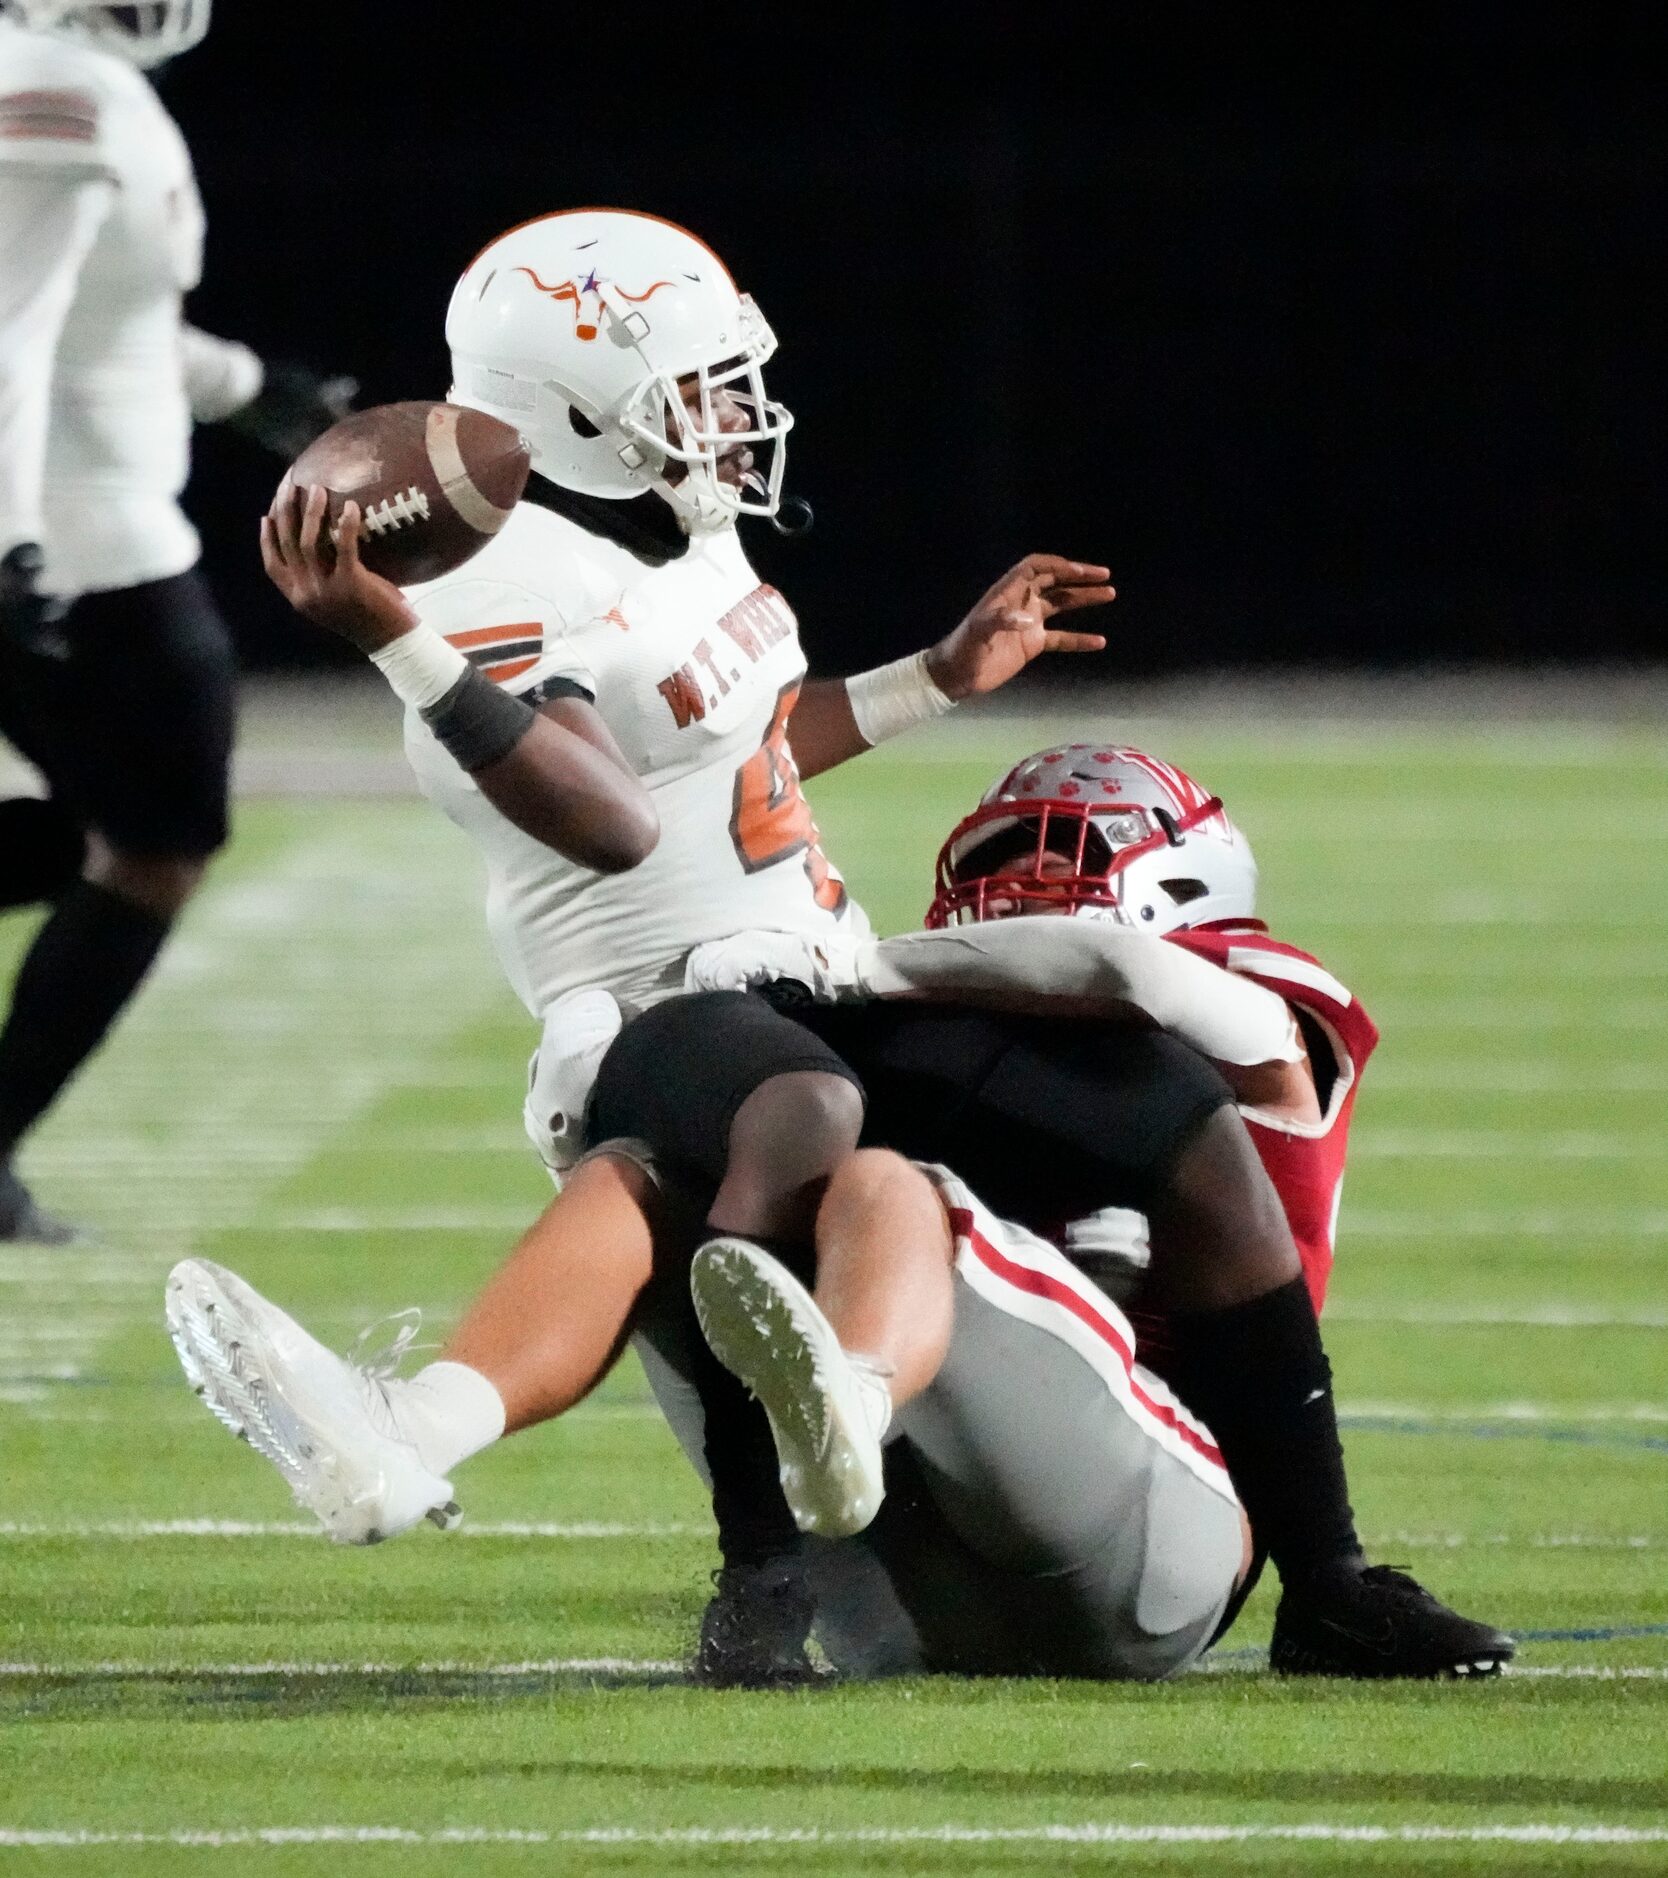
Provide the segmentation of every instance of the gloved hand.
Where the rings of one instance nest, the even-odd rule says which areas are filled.
[[[529,1086],[522,1116],[528,1136],[557,1185],[583,1154],[583,1116],[601,1061],[623,1025],[623,1013],[613,996],[601,987],[583,987],[562,995],[547,1012],[540,1044],[529,1063]]]
[[[27,541],[12,547],[0,561],[0,636],[37,655],[63,658],[68,649],[56,628],[68,612],[68,602],[39,591],[44,559],[40,546]]]
[[[860,944],[846,935],[809,936],[770,931],[754,930],[699,945],[686,960],[685,991],[744,990],[786,979],[804,985],[816,1002],[833,1003],[844,997],[863,996],[864,988],[860,968]]]
[[[256,397],[224,420],[227,426],[287,461],[293,461],[310,443],[352,411],[359,388],[357,379],[346,375],[326,376],[295,362],[265,361],[263,387]]]

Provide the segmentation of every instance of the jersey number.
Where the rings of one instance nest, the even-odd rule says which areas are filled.
[[[736,774],[731,828],[732,839],[745,872],[754,873],[800,853],[818,905],[835,914],[845,905],[846,891],[821,849],[819,833],[800,787],[798,773],[787,745],[787,724],[799,694],[798,682],[782,689],[761,748],[743,764]]]

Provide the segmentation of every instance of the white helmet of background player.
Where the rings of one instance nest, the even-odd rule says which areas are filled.
[[[1020,914],[1050,912],[1106,919],[1155,933],[1253,917],[1257,872],[1249,843],[1223,811],[1222,803],[1182,771],[1146,753],[1124,746],[1086,743],[1056,746],[1023,760],[984,793],[980,807],[958,824],[940,851],[927,927],[940,927]]]
[[[28,28],[71,37],[118,55],[147,70],[190,50],[201,41],[209,28],[210,0],[147,0],[140,4],[106,4],[101,0],[7,0],[7,11]]]
[[[611,209],[580,209],[549,214],[510,230],[487,246],[466,269],[451,298],[446,329],[454,370],[453,399],[511,422],[529,439],[535,469],[562,487],[605,498],[631,498],[651,489],[664,496],[691,530],[722,528],[741,514],[774,515],[779,505],[790,413],[766,397],[761,370],[777,344],[769,326],[711,249],[688,231],[651,215]],[[720,475],[722,460],[745,450],[738,481]],[[697,395],[688,409],[679,382],[693,379]]]

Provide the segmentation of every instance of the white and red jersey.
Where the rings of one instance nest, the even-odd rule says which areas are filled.
[[[661,564],[536,502],[523,501],[501,532],[462,569],[409,592],[418,614],[508,690],[537,697],[565,689],[588,695],[654,802],[660,824],[659,844],[642,865],[606,876],[563,858],[501,816],[413,713],[407,713],[407,752],[425,792],[473,839],[486,859],[488,925],[510,983],[535,1016],[577,987],[602,986],[630,1013],[682,989],[685,958],[695,945],[753,927],[815,936],[867,934],[867,921],[826,859],[789,748],[786,724],[807,672],[794,615],[780,594],[753,571],[734,528],[692,536],[682,554]]]
[[[1273,991],[1295,1009],[1308,1047],[1323,1112],[1319,1122],[1291,1122],[1241,1104],[1240,1112],[1287,1215],[1316,1312],[1322,1309],[1332,1265],[1349,1130],[1362,1071],[1379,1039],[1377,1027],[1348,989],[1307,953],[1272,939],[1259,921],[1218,923],[1168,934],[1167,940]]]

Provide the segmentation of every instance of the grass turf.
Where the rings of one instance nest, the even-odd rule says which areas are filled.
[[[1668,1638],[1664,1262],[1668,1188],[1658,1144],[1668,1069],[1667,742],[1647,734],[1375,730],[1166,734],[1161,746],[1223,792],[1259,848],[1270,921],[1352,984],[1387,1032],[1363,1088],[1329,1324],[1364,1531],[1445,1595],[1526,1635],[1519,1676],[1469,1689],[1277,1684],[1254,1665],[1272,1605],[1260,1591],[1213,1670],[1162,1688],[928,1682],[770,1697],[706,1695],[677,1677],[713,1563],[703,1500],[629,1367],[568,1421],[486,1453],[461,1476],[471,1526],[357,1553],[309,1537],[279,1484],[191,1401],[160,1331],[160,1277],[189,1248],[237,1267],[332,1339],[411,1301],[446,1321],[547,1191],[517,1127],[528,1025],[497,984],[458,838],[413,801],[245,804],[236,841],[130,1022],[44,1130],[29,1162],[45,1198],[96,1222],[103,1243],[64,1256],[0,1252],[0,1868],[175,1873],[248,1862],[256,1872],[471,1869],[1004,1871],[1110,1861],[1137,1870],[1649,1870],[1668,1864]],[[884,930],[915,923],[938,836],[999,765],[1055,731],[992,723],[949,729],[820,781],[813,796],[829,849]]]

